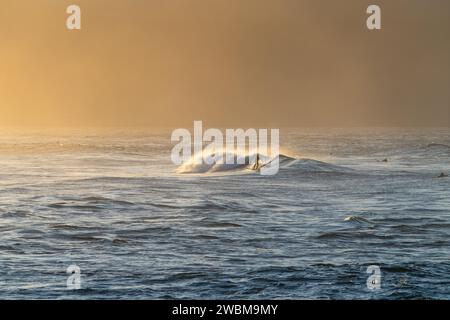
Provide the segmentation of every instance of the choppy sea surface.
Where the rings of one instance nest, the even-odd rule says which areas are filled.
[[[450,174],[450,128],[404,129],[290,129],[280,130],[281,147],[294,159],[274,176],[264,176],[248,171],[218,174],[178,174],[170,159],[171,147],[170,130],[90,129],[23,131],[16,129],[2,129],[0,137],[0,299],[164,299],[168,298],[211,299],[450,299],[450,177],[437,178],[442,173]],[[369,265],[379,266],[381,273],[381,289],[371,291],[366,284]],[[74,264],[81,269],[80,290],[67,289],[67,267]]]

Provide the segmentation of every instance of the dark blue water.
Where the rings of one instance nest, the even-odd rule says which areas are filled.
[[[450,172],[450,132],[448,128],[436,129],[408,130],[281,130],[282,147],[297,161],[274,176],[262,176],[249,172],[215,175],[179,175],[170,161],[170,132],[123,131],[5,132],[0,139],[0,298],[141,299],[147,298],[320,299],[402,299],[419,298],[450,299],[450,178],[436,178],[442,172]],[[66,268],[74,263],[81,268],[81,290],[68,290]],[[378,265],[381,271],[381,290],[369,290],[366,285],[368,265]]]

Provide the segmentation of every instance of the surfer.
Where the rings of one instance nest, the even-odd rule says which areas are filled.
[[[440,178],[448,177],[448,174],[445,174],[444,172],[440,172],[442,173],[437,177]]]
[[[256,159],[254,164],[252,168],[252,170],[258,170],[260,168],[260,164],[259,153],[256,154]]]

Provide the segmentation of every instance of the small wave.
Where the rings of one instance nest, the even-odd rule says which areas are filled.
[[[77,204],[71,203],[71,204],[63,202],[61,202],[57,203],[49,204],[48,207],[56,209],[64,209],[62,208],[68,209],[83,210],[87,210],[98,211],[102,209],[100,206],[91,205],[85,204]]]
[[[58,286],[61,283],[49,283],[45,282],[47,283],[28,283],[18,287],[17,289],[22,290],[29,290],[40,289],[45,288]]]
[[[335,173],[346,174],[355,173],[355,169],[348,168],[317,160],[311,159],[301,158],[292,163],[288,166],[289,170],[298,171],[306,173]]]
[[[186,211],[190,213],[198,213],[218,211],[224,210],[228,211],[232,210],[233,211],[251,213],[255,213],[259,212],[252,207],[239,202],[233,201],[229,201],[223,202],[219,200],[210,199],[206,199],[201,201],[186,208]]]
[[[420,226],[416,226],[410,225],[401,224],[401,225],[392,226],[392,229],[398,231],[396,232],[408,233],[412,233],[416,234],[423,231],[423,230]]]
[[[445,148],[450,149],[450,145],[445,144],[441,143],[430,143],[425,147],[430,148]]]
[[[344,240],[357,239],[378,239],[383,240],[392,238],[392,236],[388,235],[378,235],[371,232],[359,231],[361,232],[347,231],[337,231],[333,232],[326,232],[321,234],[317,236],[317,239],[327,240],[330,239],[340,239]]]
[[[228,222],[211,222],[203,221],[199,223],[201,224],[199,225],[210,228],[237,228],[242,227],[240,224]]]
[[[181,272],[174,274],[170,275],[167,277],[167,281],[181,281],[195,279],[199,278],[204,276],[204,274],[200,272],[194,272],[184,271],[186,272]]]
[[[20,210],[15,210],[17,211],[13,211],[2,213],[1,216],[3,218],[25,218],[33,215],[29,212],[28,211]]]
[[[173,230],[171,227],[163,226],[152,226],[150,227],[142,227],[131,229],[124,229],[117,232],[116,233],[116,237],[118,238],[127,240],[128,239],[145,239],[151,236],[159,234],[165,234],[165,235],[169,234]]]
[[[91,210],[95,211],[100,210],[106,206],[131,206],[135,204],[125,200],[114,199],[103,197],[93,196],[86,197],[75,199],[64,199],[64,201],[55,202],[48,205],[48,207],[56,209],[72,209],[87,210]]]
[[[99,196],[91,196],[89,197],[81,198],[80,201],[84,201],[94,203],[108,203],[120,205],[134,205],[134,203],[124,200],[113,199]]]
[[[211,235],[197,235],[192,238],[203,240],[218,240],[219,238],[219,237]]]
[[[77,234],[75,235],[71,234],[66,236],[71,240],[76,241],[80,241],[84,242],[84,241],[88,242],[101,241],[105,241],[106,239],[96,235],[86,234]]]
[[[112,240],[112,244],[117,246],[120,245],[127,244],[130,242],[126,239],[120,238],[116,238]]]
[[[404,154],[402,154],[403,156],[408,155],[424,156],[428,157],[433,156],[446,156],[449,154],[450,150],[450,145],[443,143],[430,143],[425,145],[425,144],[418,146],[412,149],[405,150]]]
[[[344,221],[351,222],[364,223],[374,225],[377,224],[365,218],[358,216],[354,216],[352,215],[345,218]]]
[[[49,225],[49,228],[57,230],[89,230],[94,228],[92,227],[78,225],[75,225],[63,223],[55,223]]]
[[[394,273],[407,273],[416,272],[420,270],[420,269],[418,266],[414,265],[410,264],[412,265],[387,265],[383,267],[383,270]]]

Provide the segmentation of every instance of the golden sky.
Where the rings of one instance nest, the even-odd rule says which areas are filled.
[[[143,126],[192,125],[192,120],[203,120],[207,126],[241,126],[378,125],[419,125],[450,126],[450,0],[398,0],[394,1],[334,0],[10,0],[0,0],[0,126]],[[369,31],[366,27],[366,7],[374,2],[382,8],[382,31]],[[82,8],[82,31],[66,30],[66,7],[75,3]]]

